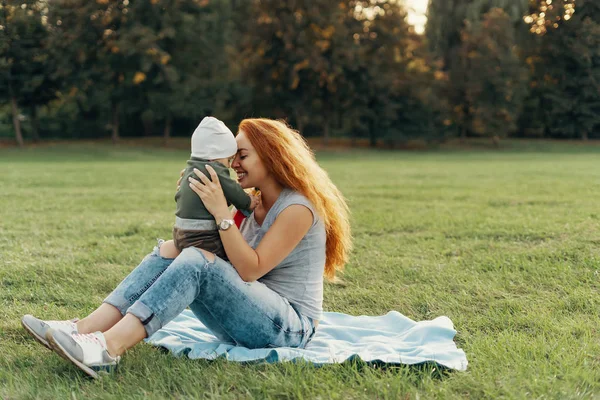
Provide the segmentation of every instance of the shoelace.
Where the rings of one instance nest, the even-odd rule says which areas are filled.
[[[74,334],[72,335],[75,341],[82,343],[86,342],[89,343],[96,344],[102,347],[102,348],[106,347],[104,345],[98,338],[95,334]]]
[[[75,325],[75,322],[74,322],[70,320],[68,321],[50,321],[54,324],[59,325],[64,325],[69,327],[73,327],[71,326]]]

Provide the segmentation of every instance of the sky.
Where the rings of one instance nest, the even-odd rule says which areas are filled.
[[[408,10],[408,22],[415,26],[415,31],[418,33],[423,33],[425,25],[427,19],[425,15],[427,6],[429,0],[405,0]]]

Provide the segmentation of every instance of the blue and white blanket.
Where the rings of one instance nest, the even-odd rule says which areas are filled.
[[[343,362],[357,357],[366,362],[380,362],[390,364],[418,364],[426,362],[434,362],[446,368],[462,371],[466,370],[468,364],[464,350],[458,349],[453,340],[456,333],[451,320],[444,316],[428,321],[415,322],[394,310],[382,316],[355,316],[332,312],[325,312],[314,336],[305,349],[287,348],[272,348],[252,349],[221,342],[198,320],[190,310],[186,310],[147,340],[151,344],[169,349],[176,356],[185,355],[192,359],[202,358],[211,360],[220,357],[239,362],[262,361],[271,363],[301,359],[318,365]]]

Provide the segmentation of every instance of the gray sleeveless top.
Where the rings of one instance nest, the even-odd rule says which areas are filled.
[[[313,223],[307,234],[302,238],[300,242],[284,260],[259,280],[271,289],[285,298],[304,315],[315,320],[321,319],[322,313],[323,291],[323,278],[326,255],[326,236],[324,224],[318,215],[311,202],[304,196],[290,189],[283,189],[278,198],[267,214],[261,227],[256,221],[253,213],[241,223],[240,230],[244,238],[252,248],[256,249],[265,234],[280,213],[290,205],[299,204],[307,207],[313,213]]]

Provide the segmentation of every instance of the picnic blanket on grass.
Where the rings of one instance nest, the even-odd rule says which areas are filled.
[[[212,360],[220,357],[239,362],[266,362],[271,363],[301,359],[318,365],[343,362],[357,357],[366,362],[409,365],[433,362],[447,368],[462,371],[466,370],[468,364],[464,350],[458,349],[453,340],[456,333],[449,317],[441,316],[432,320],[416,322],[395,311],[379,316],[355,316],[325,311],[313,338],[303,350],[291,347],[251,349],[219,341],[188,309],[152,336],[145,340],[153,345],[166,348],[177,356],[186,356],[192,359],[202,358]]]

